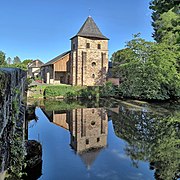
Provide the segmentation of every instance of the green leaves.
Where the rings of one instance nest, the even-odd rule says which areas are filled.
[[[153,21],[152,25],[154,28],[154,32],[153,36],[156,41],[159,42],[164,42],[170,44],[180,44],[180,22],[179,7],[180,9],[179,1],[177,0],[152,0],[150,4],[150,9],[154,10],[153,11],[152,16]]]
[[[5,64],[5,53],[1,51],[0,52],[0,66]]]
[[[127,43],[127,48],[119,51],[113,54],[112,60],[114,65],[113,70],[114,74],[118,75],[121,80],[120,89],[123,94],[123,96],[128,97],[142,99],[156,99],[163,100],[173,98],[179,98],[180,90],[180,80],[179,82],[180,75],[178,71],[178,65],[177,60],[178,56],[175,50],[174,51],[175,47],[168,45],[164,43],[160,43],[160,44],[152,42],[148,42],[138,37],[132,40]]]

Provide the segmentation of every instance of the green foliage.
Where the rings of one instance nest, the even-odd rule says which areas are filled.
[[[73,91],[75,92],[71,91],[73,92],[68,92],[65,94],[65,98],[68,99],[77,99],[78,93],[79,92]]]
[[[14,56],[13,64],[20,64],[21,62],[20,58],[17,56],[15,58]]]
[[[154,39],[158,42],[162,42],[169,40],[167,39],[168,37],[170,38],[169,43],[173,44],[174,43],[179,43],[180,41],[180,32],[179,21],[180,23],[179,10],[180,6],[178,0],[152,0],[150,4],[150,9],[154,10],[153,11],[152,16],[153,22],[152,24],[154,29],[154,33],[153,35]]]
[[[0,66],[5,64],[5,53],[1,51],[0,52]]]
[[[20,63],[18,64],[5,64],[0,67],[7,68],[19,68],[23,70],[27,70],[27,68],[24,64]]]
[[[84,88],[79,91],[79,97],[86,99],[99,99],[99,87],[97,86],[89,86],[85,88]]]
[[[44,97],[47,98],[58,98],[75,99],[79,98],[90,99],[99,99],[99,87],[97,86],[79,87],[81,86],[70,86],[58,85],[56,86],[47,86],[44,91]]]
[[[58,85],[54,86],[47,86],[44,91],[44,97],[47,98],[63,97],[66,97],[67,92],[68,94],[72,93],[70,94],[74,93],[73,94],[83,88],[84,87],[74,86],[61,85]]]
[[[171,10],[169,10],[169,11],[162,14],[160,16],[154,23],[154,26],[156,26],[157,42],[164,42],[168,44],[180,44],[180,16]]]
[[[12,60],[9,56],[6,61],[8,63],[6,64],[11,64],[12,62]]]
[[[112,82],[107,82],[101,87],[100,88],[100,97],[115,97],[119,96],[119,92],[117,86],[113,85]]]
[[[25,150],[22,141],[23,143],[23,138],[21,134],[15,133],[13,137],[11,142],[10,155],[11,155],[10,162],[10,167],[8,171],[8,175],[6,179],[7,180],[17,180],[21,179],[21,178],[24,173],[22,172],[24,164],[24,162]],[[23,132],[23,128],[22,127],[18,130],[22,132]]]
[[[178,71],[178,66],[177,59],[179,58],[179,54],[176,53],[175,47],[168,45],[164,43],[159,44],[151,42],[148,42],[143,39],[137,37],[127,43],[127,48],[123,51],[117,51],[118,56],[112,60],[114,65],[115,63],[114,69],[117,73],[121,79],[122,83],[120,85],[120,92],[126,97],[130,97],[142,99],[157,99],[162,100],[174,98],[180,98],[180,75]],[[123,58],[117,58],[121,57],[121,53]]]
[[[113,53],[111,59],[111,60],[113,63],[113,76],[121,78],[119,79],[121,80],[122,78],[121,73],[119,71],[119,67],[120,65],[125,63],[130,62],[130,60],[134,57],[135,53],[129,48],[124,48],[126,49],[118,50],[118,51]]]
[[[32,82],[32,79],[31,78],[27,78],[26,81],[28,87]]]
[[[34,61],[31,59],[27,59],[23,61],[22,64],[24,64],[26,67],[30,62]]]
[[[178,6],[179,5],[179,1],[177,0],[152,0],[150,3],[150,9],[151,9],[157,13],[157,14],[161,14],[168,11],[174,7]]]

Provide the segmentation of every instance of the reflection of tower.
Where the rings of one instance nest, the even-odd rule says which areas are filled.
[[[100,152],[101,148],[106,147],[107,143],[107,124],[108,120],[107,119],[107,115],[104,109],[102,108],[87,108],[85,109],[76,109],[72,111],[72,117],[70,120],[70,130],[69,128],[71,135],[71,145],[74,149],[80,156],[84,162],[88,167],[92,164],[99,152]]]
[[[94,161],[101,150],[102,148],[106,147],[107,143],[107,135],[108,123],[108,119],[106,111],[102,108],[80,108],[82,109],[66,110],[52,111],[50,112],[43,110],[45,114],[51,122],[52,122],[59,126],[63,127],[65,129],[69,130],[71,135],[71,140],[70,144],[72,147],[79,155],[87,167],[89,168]]]

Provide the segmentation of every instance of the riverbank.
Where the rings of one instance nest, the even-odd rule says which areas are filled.
[[[76,99],[80,97],[87,98],[87,99],[98,98],[99,96],[99,86],[92,86],[94,87],[86,86],[74,86],[63,84],[58,85],[54,85],[35,83],[30,84],[30,85],[28,89],[28,94],[27,92],[28,99]]]

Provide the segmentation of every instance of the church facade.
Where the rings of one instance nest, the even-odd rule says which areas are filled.
[[[88,17],[83,25],[75,36],[71,38],[71,50],[67,52],[62,54],[48,62],[41,67],[41,75],[45,83],[52,84],[68,84],[80,86],[88,86],[101,85],[106,82],[106,78],[108,70],[108,38],[103,35],[94,21],[92,17]]]

